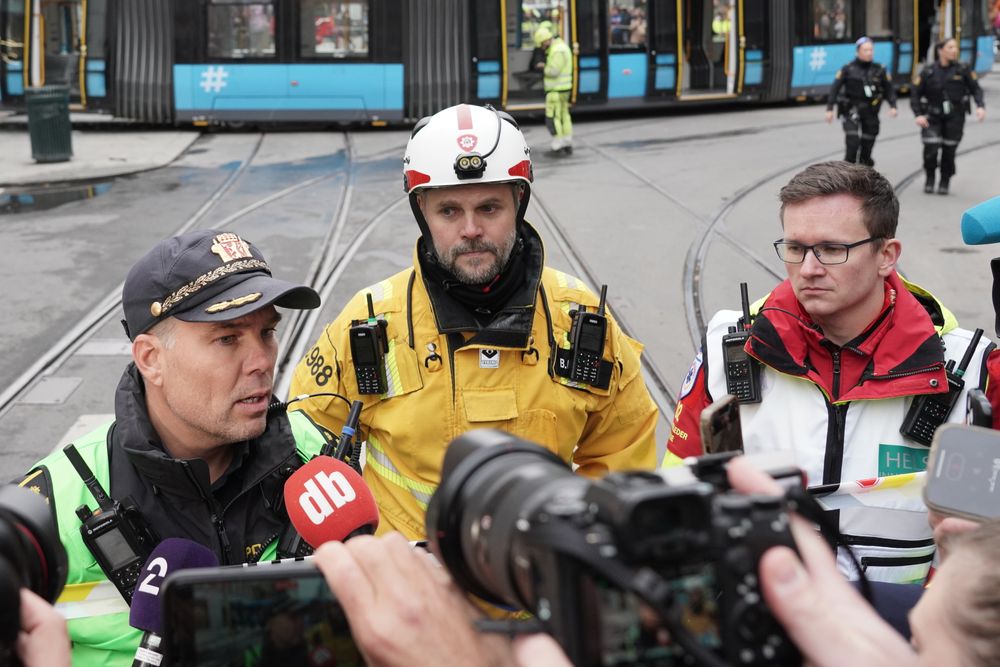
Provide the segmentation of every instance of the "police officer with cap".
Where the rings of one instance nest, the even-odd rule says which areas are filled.
[[[379,506],[379,533],[396,530],[411,540],[423,538],[426,505],[440,480],[443,455],[451,440],[472,428],[499,428],[547,447],[585,476],[599,477],[611,470],[649,468],[654,465],[657,412],[640,373],[641,345],[624,334],[609,313],[605,332],[586,339],[593,348],[595,376],[575,381],[568,372],[583,345],[572,346],[573,324],[585,313],[596,314],[600,299],[577,278],[545,266],[542,239],[524,218],[533,178],[531,152],[514,119],[491,108],[462,104],[417,122],[405,151],[403,181],[421,236],[417,239],[412,267],[360,291],[321,335],[294,372],[290,396],[333,391],[363,402],[360,430],[366,440],[364,477]],[[342,402],[317,398],[302,406],[317,423],[338,433],[348,414]],[[372,326],[385,330],[385,343],[372,347],[363,344]]]
[[[889,116],[895,118],[897,114],[895,91],[885,67],[873,61],[874,47],[871,38],[863,37],[856,41],[856,58],[838,71],[828,97],[825,121],[832,122],[834,115],[833,108],[836,103],[845,134],[846,153],[844,160],[873,167],[872,151],[880,126],[878,114],[884,98],[890,105]]]
[[[983,93],[978,83],[977,76],[968,66],[958,61],[959,47],[955,39],[949,38],[935,45],[936,60],[923,68],[912,89],[911,104],[915,117],[915,123],[920,127],[923,146],[923,161],[926,178],[924,192],[933,194],[940,151],[940,178],[937,189],[938,194],[948,194],[951,178],[956,172],[955,155],[964,131],[965,115],[971,111],[969,101],[970,96],[975,100],[977,121],[983,122],[985,115]]]
[[[132,267],[123,287],[124,326],[132,345],[132,360],[123,373],[115,395],[115,420],[74,442],[75,451],[114,500],[132,499],[154,536],[187,538],[213,549],[221,564],[235,564],[276,557],[276,538],[289,522],[281,501],[285,478],[323,447],[323,433],[301,412],[269,411],[277,349],[276,329],[281,316],[276,308],[313,309],[321,299],[312,288],[275,279],[258,247],[234,233],[202,229],[161,241]],[[80,536],[81,520],[74,511],[83,504],[94,509],[96,501],[63,450],[42,459],[19,483],[47,498],[69,558],[68,581],[61,600],[75,602],[62,611],[67,615],[75,665],[130,665],[142,633],[130,627],[128,607]]]

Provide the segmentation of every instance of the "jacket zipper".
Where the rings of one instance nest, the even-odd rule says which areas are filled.
[[[832,382],[833,396],[834,400],[839,399],[840,391],[841,367],[841,350],[837,349],[832,350],[833,374],[833,384]]]
[[[222,559],[220,564],[227,565],[232,563],[231,545],[225,530],[225,527],[222,515],[219,511],[218,504],[212,496],[206,495],[204,490],[198,482],[187,461],[182,461],[182,466],[187,476],[197,490],[203,501],[209,507],[210,513],[210,520],[217,533],[222,553]]]
[[[883,375],[869,374],[863,376],[861,381],[873,380],[894,379],[922,374],[939,370],[943,368],[943,364],[935,364],[910,371],[898,372],[890,372]]]

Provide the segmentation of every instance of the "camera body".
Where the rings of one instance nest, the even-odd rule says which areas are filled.
[[[52,514],[45,500],[27,489],[5,484],[0,486],[0,667],[20,664],[16,654],[16,642],[20,626],[20,588],[27,588],[53,604],[65,585],[68,569],[66,552],[60,540]]]
[[[757,575],[760,558],[767,549],[778,544],[795,548],[789,529],[789,515],[783,499],[740,495],[700,479],[676,486],[651,472],[614,473],[597,482],[576,476],[554,453],[498,431],[472,431],[455,440],[446,454],[442,483],[428,507],[427,532],[431,546],[461,587],[493,603],[524,608],[533,613],[562,646],[576,665],[691,664],[701,650],[711,653],[717,664],[764,665],[799,664],[800,655],[764,604]]]

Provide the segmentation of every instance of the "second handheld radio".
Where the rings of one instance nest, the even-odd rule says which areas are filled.
[[[945,369],[948,386],[948,393],[934,394],[924,394],[916,397],[908,410],[900,430],[901,434],[922,444],[930,446],[935,432],[939,426],[946,422],[965,386],[964,375],[983,333],[983,329],[976,329],[956,370],[954,360],[948,361]]]
[[[582,304],[573,314],[573,321],[570,333],[570,340],[572,353],[569,372],[569,378],[574,381],[596,386],[600,383],[601,367],[607,330],[607,318],[605,314],[607,285],[602,285],[599,305],[596,313],[589,313]]]
[[[760,388],[760,364],[746,352],[745,345],[750,336],[750,330],[752,319],[750,312],[747,283],[740,283],[742,314],[735,327],[731,326],[722,339],[722,346],[727,392],[736,397],[740,404],[757,403],[762,399]]]

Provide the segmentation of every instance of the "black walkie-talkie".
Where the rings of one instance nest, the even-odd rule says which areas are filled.
[[[906,415],[900,430],[901,434],[919,443],[930,446],[935,432],[939,426],[946,422],[956,404],[965,384],[963,377],[983,333],[983,329],[975,329],[971,340],[956,370],[954,360],[948,361],[945,368],[948,385],[947,393],[919,395],[915,398]]]
[[[107,577],[117,588],[127,603],[131,603],[132,595],[143,566],[159,539],[130,497],[118,502],[108,496],[72,443],[62,449],[98,504],[98,509],[92,512],[86,504],[76,508],[76,514],[84,524],[80,527],[82,539]]]
[[[607,286],[602,284],[599,305],[596,313],[589,313],[582,304],[572,315],[573,319],[570,333],[571,355],[569,379],[574,381],[596,386],[600,383],[600,374],[607,329],[607,319],[605,315]]]
[[[757,403],[761,401],[760,380],[760,364],[745,351],[745,345],[750,336],[750,329],[752,321],[750,312],[747,283],[743,282],[740,286],[741,294],[742,316],[735,327],[730,326],[727,333],[722,337],[722,346],[727,392],[736,397],[740,404]]]
[[[387,322],[376,318],[374,311],[371,293],[367,295],[368,320],[354,320],[349,332],[352,358],[360,395],[384,394],[387,388],[384,358],[389,349],[386,331]]]

